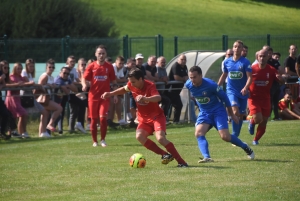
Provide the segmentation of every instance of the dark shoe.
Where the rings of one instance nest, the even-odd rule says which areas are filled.
[[[173,160],[174,160],[174,157],[170,154],[169,153],[164,155],[163,155],[161,159],[162,159],[161,163],[163,164],[167,164]]]
[[[255,157],[255,155],[252,149],[248,146],[243,150],[246,152],[246,153],[249,159],[253,160]]]
[[[7,140],[9,140],[11,137],[11,135],[1,134],[0,135],[0,139]]]
[[[62,135],[63,133],[63,131],[61,130],[57,132],[60,134],[58,135]]]
[[[138,125],[133,121],[131,121],[129,125],[131,128],[137,128]]]
[[[182,168],[184,168],[189,167],[187,163],[183,164],[178,164],[177,167]]]
[[[12,131],[11,133],[11,137],[16,138],[21,138],[22,136],[15,131]]]

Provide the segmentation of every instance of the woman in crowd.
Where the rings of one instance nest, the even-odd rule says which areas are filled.
[[[50,86],[48,87],[52,88],[47,90],[48,94],[51,94],[52,89],[56,87],[56,86],[54,83],[54,79],[52,75],[53,72],[55,68],[55,62],[53,59],[49,59],[46,64],[46,72],[42,74],[41,75],[39,78],[38,84],[45,86]],[[48,105],[44,105],[44,107],[49,113],[52,112],[52,114],[49,122],[46,128],[52,132],[56,132],[55,123],[56,119],[58,118],[62,111],[62,107],[58,104],[52,100],[50,99],[49,103]]]
[[[75,126],[77,129],[84,133],[86,133],[86,131],[84,128],[85,115],[87,106],[87,103],[86,94],[79,97],[77,98],[79,98],[78,103],[79,103],[78,107],[78,113],[77,122]],[[81,77],[83,74],[85,70],[86,66],[86,62],[84,58],[80,58],[78,61],[77,65],[77,69],[76,69],[78,76],[78,77],[81,82]],[[79,86],[80,91],[78,92],[82,92],[81,88]]]
[[[7,92],[7,96],[5,102],[6,106],[15,118],[17,117],[19,118],[18,125],[18,132],[23,136],[21,137],[26,138],[30,137],[26,130],[28,115],[26,110],[22,107],[21,103],[20,94],[20,90],[12,90],[14,91],[9,91]],[[22,69],[23,69],[22,64],[17,62],[18,63],[15,63],[11,74],[7,83],[6,84],[7,87],[16,87],[27,86],[31,86],[35,83],[33,81],[29,82],[24,79],[21,75]]]
[[[39,137],[51,137],[49,133],[46,130],[47,123],[49,115],[49,112],[39,103],[34,99],[34,106],[41,114],[40,118],[39,131]],[[25,62],[25,69],[23,69],[21,74],[23,78],[25,78],[26,81],[35,82],[34,80],[35,76],[35,62],[34,60],[29,58]],[[31,93],[33,92],[28,92]]]

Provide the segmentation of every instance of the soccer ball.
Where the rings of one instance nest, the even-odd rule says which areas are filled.
[[[138,168],[144,168],[146,164],[146,160],[144,156],[143,155],[139,153],[136,153],[132,155],[129,160],[129,164],[131,167]]]

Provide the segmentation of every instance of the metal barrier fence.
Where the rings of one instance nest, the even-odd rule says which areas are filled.
[[[165,56],[168,61],[180,53],[189,50],[225,50],[231,47],[234,41],[238,39],[243,41],[249,48],[248,58],[250,61],[254,61],[256,51],[262,48],[263,45],[270,45],[276,52],[280,52],[282,56],[282,62],[288,55],[288,49],[291,44],[300,44],[300,35],[271,35],[233,36],[223,35],[219,37],[181,37],[165,38],[159,34],[158,35],[149,37],[130,37],[127,35],[120,39],[110,38],[74,38],[67,36],[63,38],[47,39],[9,39],[4,35],[0,40],[0,60],[5,59],[12,63],[17,61],[22,62],[28,58],[32,58],[36,60],[36,62],[44,62],[50,58],[52,58],[57,62],[65,62],[67,57],[74,54],[77,58],[82,57],[89,59],[94,57],[94,51],[96,46],[100,44],[106,45],[108,50],[108,55],[114,58],[118,55],[123,55],[126,59],[129,57],[134,57],[136,53],[141,53],[147,57],[151,55],[161,56]]]

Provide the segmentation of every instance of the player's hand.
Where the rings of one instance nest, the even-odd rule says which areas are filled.
[[[239,119],[236,115],[232,115],[231,118],[236,124],[239,124]]]
[[[244,87],[241,91],[242,95],[244,96],[248,94],[248,90],[245,88]]]
[[[101,97],[102,99],[106,99],[110,97],[110,92],[106,92],[102,94]]]
[[[118,103],[118,96],[116,94],[113,98],[113,100],[114,104]]]

